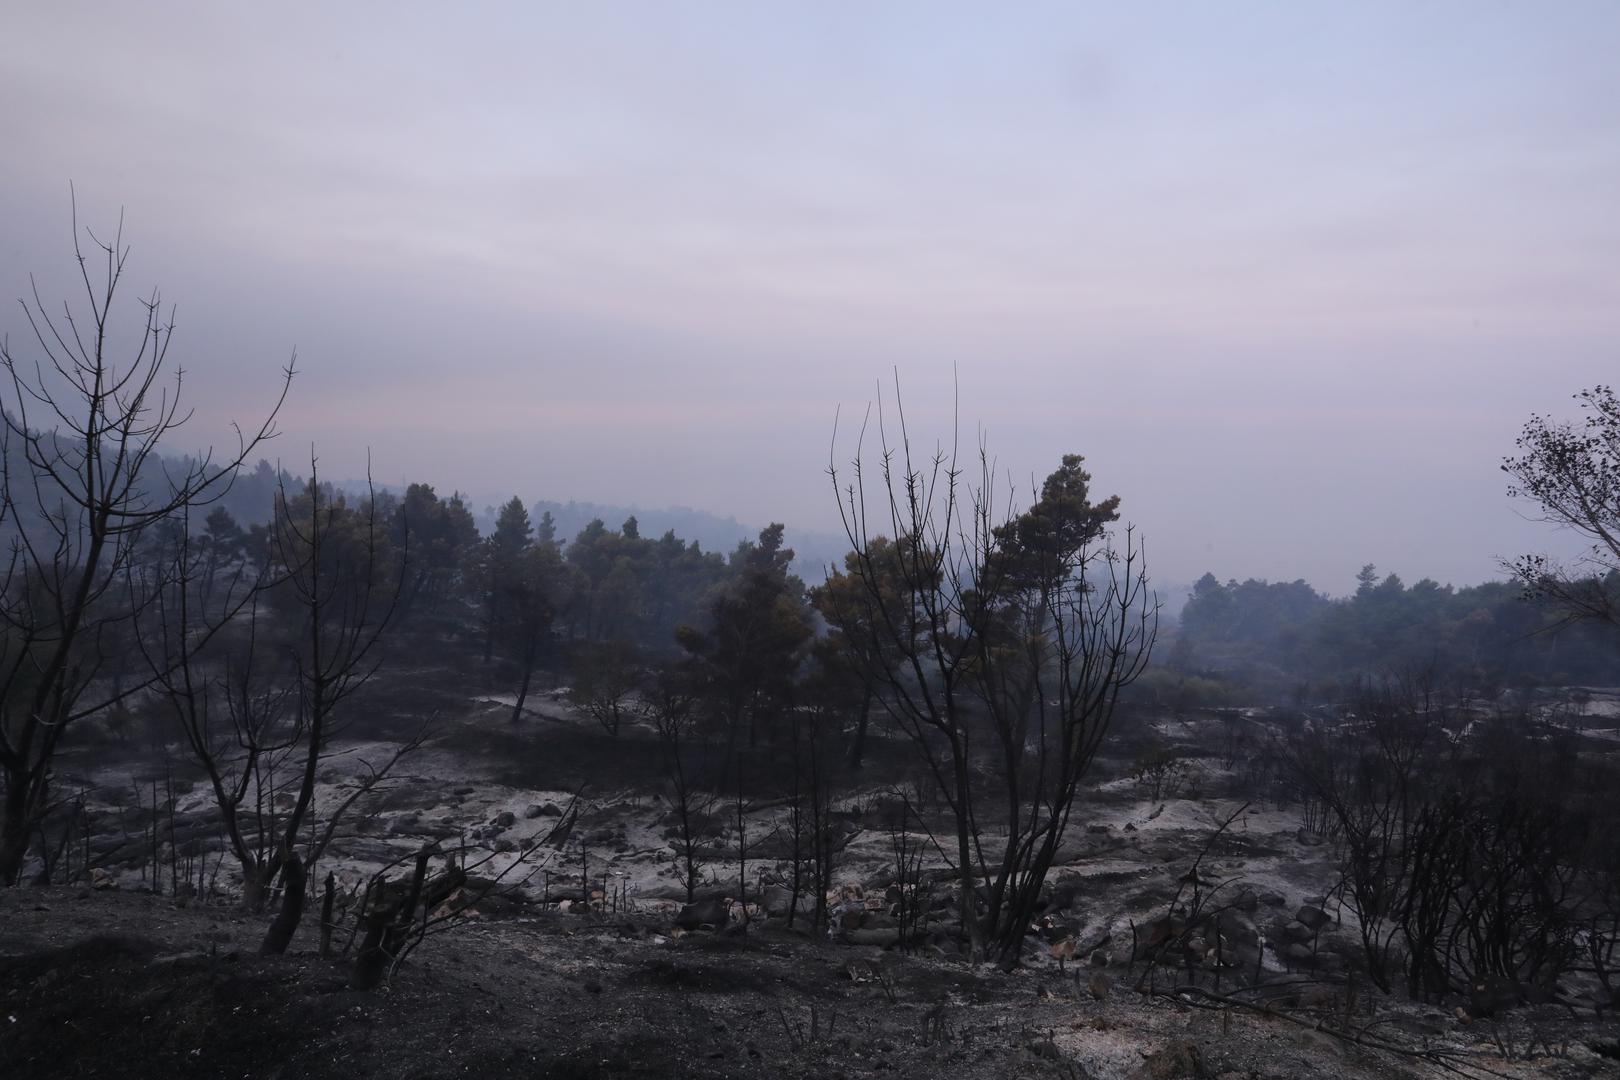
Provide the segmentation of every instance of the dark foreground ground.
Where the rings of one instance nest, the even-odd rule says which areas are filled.
[[[351,992],[342,962],[321,960],[303,938],[286,957],[261,959],[254,952],[263,924],[226,908],[178,906],[171,900],[120,891],[0,889],[0,1076],[10,1080],[80,1077],[354,1078],[521,1077],[861,1077],[1263,1078],[1459,1076],[1450,1066],[1346,1044],[1291,1021],[1249,1013],[1224,1014],[1130,992],[1120,978],[1093,985],[1090,971],[1003,972],[814,942],[785,932],[672,937],[655,922],[555,915],[465,922],[426,943],[383,991]],[[1618,1032],[1582,1022],[1557,1053],[1504,1061],[1477,1024],[1467,1030],[1444,1016],[1415,1013],[1389,1025],[1409,1042],[1454,1048],[1466,1076],[1620,1076]]]

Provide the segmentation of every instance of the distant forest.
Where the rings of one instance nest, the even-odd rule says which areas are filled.
[[[755,537],[759,530],[735,519],[692,508],[675,506],[650,509],[589,501],[538,499],[525,503],[532,520],[549,519],[557,537],[572,539],[597,520],[615,525],[636,517],[641,532],[656,537],[672,532],[688,544],[695,542],[704,550],[726,552]],[[228,493],[218,502],[243,526],[269,522],[279,485],[294,491],[304,486],[304,479],[284,470],[279,478],[274,466],[262,458],[252,470],[242,469]],[[788,525],[784,540],[795,552],[792,569],[807,581],[820,582],[828,567],[840,563],[846,545],[844,538]],[[469,513],[478,532],[486,536],[494,530],[502,506],[461,493],[454,493],[450,497]],[[366,490],[366,480],[347,479],[326,485],[327,492],[344,491],[352,497]],[[375,490],[386,497],[400,499],[411,485],[375,485]]]
[[[1180,706],[1339,700],[1363,680],[1417,675],[1488,697],[1511,687],[1620,685],[1620,655],[1610,629],[1600,622],[1564,619],[1557,606],[1536,602],[1519,582],[1498,581],[1457,588],[1426,579],[1410,584],[1369,564],[1361,569],[1355,594],[1336,599],[1302,581],[1220,580],[1210,572],[1190,587],[1159,585],[1163,637],[1151,668],[1131,695]],[[363,482],[321,483],[323,494],[359,506],[372,496],[396,546],[411,549],[407,607],[433,606],[447,596],[486,588],[488,544],[500,531],[500,518],[557,553],[572,601],[556,605],[563,640],[620,641],[652,655],[679,652],[673,632],[682,624],[704,624],[712,594],[759,542],[756,534],[734,519],[683,508],[643,511],[588,502],[539,500],[476,508],[460,494],[441,496],[425,483],[364,492]],[[260,460],[208,507],[208,527],[241,557],[262,558],[278,494],[305,491],[308,480]],[[842,563],[842,538],[775,528],[769,542],[781,546],[796,593],[823,582],[827,568]],[[176,476],[199,464],[192,458],[168,458],[161,465]],[[8,530],[30,518],[19,512],[2,526]]]
[[[1567,621],[1555,608],[1533,601],[1519,583],[1500,581],[1459,588],[1425,579],[1408,586],[1396,573],[1380,576],[1373,565],[1362,567],[1355,594],[1343,599],[1328,598],[1304,581],[1220,580],[1208,573],[1193,586],[1167,649],[1168,665],[1150,681],[1160,695],[1185,700],[1323,700],[1341,696],[1356,679],[1423,674],[1439,682],[1490,696],[1501,689],[1531,686],[1611,686],[1620,684],[1620,657],[1611,628],[1595,621]]]

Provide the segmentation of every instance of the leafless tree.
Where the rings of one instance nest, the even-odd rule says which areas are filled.
[[[582,641],[574,647],[574,680],[568,695],[573,706],[592,718],[611,737],[617,738],[626,723],[638,717],[642,711],[637,695],[638,688],[644,680],[644,673],[635,648],[627,643],[612,641],[603,643]]]
[[[688,904],[694,900],[703,867],[700,849],[708,818],[716,800],[714,792],[702,786],[698,758],[701,748],[695,746],[696,696],[689,675],[676,664],[663,668],[652,681],[647,692],[648,712],[660,742],[669,808],[668,823],[674,834],[671,844],[676,856],[676,864]]]
[[[1603,869],[1612,843],[1612,766],[1582,762],[1570,739],[1539,737],[1522,714],[1484,718],[1467,712],[1419,679],[1364,686],[1347,717],[1333,730],[1304,734],[1292,750],[1294,766],[1311,795],[1332,815],[1341,848],[1346,900],[1358,926],[1371,978],[1388,993],[1398,978],[1414,1000],[1449,993],[1467,993],[1483,1011],[1497,1000],[1553,996],[1558,978],[1575,964],[1585,930],[1609,919]]]
[[[389,557],[374,497],[356,509],[321,485],[314,455],[306,488],[295,499],[283,488],[279,494],[271,531],[272,556],[283,569],[283,581],[276,585],[286,618],[284,647],[292,670],[300,762],[293,801],[264,871],[270,881],[283,874],[283,906],[261,946],[264,953],[283,953],[301,917],[308,866],[298,850],[299,833],[312,809],[319,766],[342,721],[341,707],[371,679],[380,663],[379,646],[396,610],[408,559]]]
[[[146,684],[106,684],[117,638],[152,594],[132,595],[123,587],[148,535],[186,507],[197,507],[222,497],[248,456],[275,433],[274,422],[295,370],[290,362],[267,418],[254,430],[237,429],[237,445],[229,455],[165,459],[159,454],[191,415],[182,406],[183,371],[166,366],[175,323],[156,290],[142,301],[138,332],[125,334],[115,318],[129,250],[119,229],[110,243],[85,230],[94,248],[87,255],[74,212],[73,245],[84,294],[83,305],[52,313],[37,291],[22,304],[38,354],[30,359],[0,340],[3,472],[0,476],[0,514],[11,528],[11,549],[0,574],[0,771],[5,783],[0,818],[0,882],[15,884],[22,870],[30,834],[49,802],[52,764],[63,736],[75,721],[113,705]]]

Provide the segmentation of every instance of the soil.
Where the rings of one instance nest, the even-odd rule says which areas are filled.
[[[736,904],[729,925],[684,933],[673,927],[682,899],[663,825],[652,734],[632,727],[613,739],[569,711],[557,695],[538,695],[523,725],[490,693],[448,694],[430,670],[417,681],[439,686],[442,730],[395,781],[359,803],[322,864],[343,888],[436,840],[476,838],[517,888],[443,925],[375,992],[349,989],[350,957],[320,958],[314,904],[287,956],[257,956],[267,918],[241,912],[229,860],[220,859],[208,791],[178,763],[103,746],[64,760],[65,775],[87,792],[93,830],[87,850],[67,848],[68,886],[0,890],[0,1077],[430,1078],[435,1077],[959,1077],[1124,1080],[1485,1076],[1620,1077],[1620,1024],[1548,1006],[1492,1020],[1369,994],[1363,985],[1348,1021],[1343,972],[1353,961],[1355,935],[1327,894],[1333,879],[1331,850],[1301,828],[1300,808],[1234,797],[1255,784],[1220,746],[1231,726],[1212,716],[1158,721],[1152,733],[1181,747],[1197,767],[1182,788],[1151,795],[1129,772],[1129,737],[1097,769],[1052,875],[1057,897],[1015,971],[971,964],[938,935],[912,954],[863,945],[859,930],[812,936]],[[1133,936],[1166,911],[1205,845],[1200,879],[1253,900],[1233,911],[1234,955],[1225,978],[1276,983],[1278,993],[1254,998],[1288,1010],[1212,1009],[1202,991],[1177,992],[1186,973],[1159,970],[1139,988],[1146,965],[1132,957]],[[908,765],[903,742],[877,738],[862,778],[838,803],[847,826],[835,896],[871,912],[894,875],[885,799]],[[155,896],[140,795],[158,776],[178,778],[175,800],[158,816],[200,863],[202,889],[173,889],[172,865],[160,865]],[[413,725],[381,722],[347,740],[325,769],[317,805],[333,805],[369,761],[383,759]],[[735,896],[734,829],[718,813],[709,842],[706,892]],[[751,879],[781,868],[769,859],[773,806],[758,798],[750,815]],[[1282,951],[1305,903],[1332,916],[1299,964]],[[1392,1053],[1333,1036],[1346,1026],[1407,1050]],[[758,788],[769,792],[772,750],[762,747],[753,760]],[[566,838],[553,836],[559,809],[573,802],[579,816]],[[1072,960],[1057,961],[1048,942],[1080,942]],[[1258,712],[1246,718],[1254,746],[1270,721]],[[577,904],[582,871],[598,896]],[[617,787],[579,786],[611,774]],[[409,678],[389,690],[409,700]],[[1191,981],[1213,992],[1210,972]]]
[[[673,935],[654,919],[544,916],[466,921],[425,943],[380,991],[350,991],[345,960],[321,960],[307,934],[286,957],[255,956],[263,922],[232,911],[121,891],[55,888],[0,891],[0,1061],[8,1078],[124,1077],[296,1078],[607,1077],[1084,1077],[1356,1078],[1445,1076],[1435,1065],[1353,1046],[1276,1017],[1200,1010],[1186,1002],[1133,993],[1119,982],[1099,1001],[1090,991],[1090,969],[999,971],[819,942],[780,930]],[[1429,1045],[1448,1047],[1476,1066],[1514,1077],[1620,1075],[1620,1065],[1576,1037],[1565,1057],[1506,1063],[1483,1042],[1483,1032],[1446,1017],[1414,1014],[1413,1023],[1430,1025]],[[1585,1024],[1579,1034],[1600,1045],[1601,1035]]]

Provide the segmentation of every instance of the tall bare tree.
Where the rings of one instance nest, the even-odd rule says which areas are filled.
[[[128,254],[120,226],[109,243],[84,230],[93,247],[86,253],[75,210],[72,239],[84,300],[54,313],[35,290],[22,304],[36,352],[28,358],[0,340],[3,471],[0,475],[0,514],[10,529],[10,551],[0,583],[0,775],[5,783],[0,819],[0,882],[15,884],[23,868],[29,836],[48,804],[53,760],[71,724],[109,706],[146,684],[106,680],[115,658],[113,642],[152,595],[124,588],[149,534],[185,509],[220,499],[249,455],[275,434],[274,421],[295,372],[292,362],[283,370],[280,391],[265,420],[256,429],[237,429],[237,447],[228,455],[164,459],[159,451],[191,415],[182,406],[183,371],[166,367],[175,324],[156,290],[141,301],[133,329],[121,328],[116,317]]]
[[[312,809],[319,765],[343,718],[340,708],[374,676],[380,662],[379,645],[395,613],[409,567],[404,554],[395,559],[385,550],[386,538],[375,498],[367,498],[360,507],[349,507],[345,498],[323,489],[313,455],[309,480],[297,498],[281,490],[272,524],[271,549],[285,579],[276,587],[287,610],[286,651],[293,669],[295,721],[301,755],[293,802],[266,870],[266,881],[282,875],[284,902],[261,947],[267,954],[284,952],[301,918],[308,864],[318,852],[299,854],[297,839]]]

